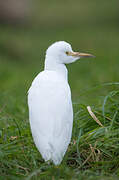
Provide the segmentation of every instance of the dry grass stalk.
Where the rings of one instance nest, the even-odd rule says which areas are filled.
[[[104,127],[102,124],[95,115],[92,111],[90,106],[87,106],[87,109],[92,118],[102,127]]]

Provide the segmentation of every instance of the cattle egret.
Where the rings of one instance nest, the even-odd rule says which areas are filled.
[[[70,142],[72,133],[73,116],[73,112],[70,87],[68,83],[67,74],[67,69],[65,65],[66,64],[72,63],[79,59],[83,57],[94,57],[93,55],[85,53],[75,52],[72,49],[71,45],[68,42],[60,41],[53,44],[48,48],[46,52],[45,63],[44,71],[38,74],[36,78],[33,81],[28,93],[29,118],[33,138],[36,146],[40,152],[44,160],[53,162],[55,165],[59,165],[61,162]]]

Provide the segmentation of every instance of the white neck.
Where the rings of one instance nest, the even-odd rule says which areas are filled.
[[[45,65],[44,70],[56,71],[57,72],[67,81],[68,77],[66,76],[68,76],[68,72],[66,67],[65,64],[59,63],[58,59],[57,61],[55,61],[57,60],[52,57],[47,56],[49,57],[47,57],[46,55],[45,61]]]

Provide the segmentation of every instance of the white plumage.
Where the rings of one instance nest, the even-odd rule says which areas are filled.
[[[73,112],[72,105],[70,88],[68,84],[67,77],[67,70],[65,64],[74,62],[81,57],[90,57],[93,55],[87,54],[74,52],[69,44],[63,41],[59,41],[50,46],[46,52],[45,67],[43,72],[39,73],[32,83],[28,93],[29,118],[33,138],[36,145],[42,156],[45,161],[52,161],[56,165],[60,164],[67,149],[71,139],[73,119]]]

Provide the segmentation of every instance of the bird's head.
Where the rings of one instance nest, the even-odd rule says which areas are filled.
[[[60,41],[56,42],[49,47],[46,52],[46,56],[49,57],[55,58],[59,63],[68,64],[74,62],[79,59],[82,58],[94,57],[93,55],[86,53],[74,52],[72,49],[71,45],[68,43],[64,41]]]

